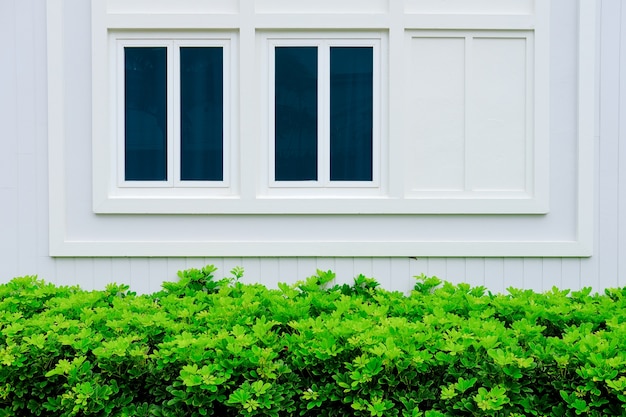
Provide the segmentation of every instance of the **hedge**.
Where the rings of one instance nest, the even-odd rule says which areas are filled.
[[[626,289],[611,289],[602,294],[593,294],[589,288],[574,292],[556,289],[543,293],[509,288],[508,294],[492,294],[484,288],[441,282],[436,277],[419,276],[410,295],[380,289],[376,280],[359,275],[352,285],[333,285],[334,273],[322,271],[293,285],[279,284],[278,290],[241,282],[242,268],[232,269],[230,278],[214,279],[214,266],[179,272],[180,281],[164,283],[161,291],[147,295],[135,295],[126,285],[109,284],[104,291],[85,291],[78,287],[54,286],[35,277],[20,277],[0,286],[0,416],[426,416],[626,416],[626,353],[622,348],[626,339]]]

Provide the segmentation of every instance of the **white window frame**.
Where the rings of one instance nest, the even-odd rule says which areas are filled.
[[[266,83],[267,104],[264,119],[268,121],[268,127],[266,139],[268,150],[268,165],[266,195],[278,195],[293,196],[326,194],[349,195],[364,195],[379,194],[381,171],[381,145],[383,134],[381,127],[383,123],[383,106],[386,102],[387,95],[382,86],[383,73],[387,63],[382,61],[382,49],[386,39],[383,33],[351,32],[344,34],[331,33],[323,36],[319,33],[287,33],[263,34],[264,56],[263,67],[268,69],[268,77]],[[318,155],[317,165],[318,179],[314,181],[276,181],[275,173],[275,48],[284,46],[317,47],[318,65],[317,71],[318,77],[318,122],[318,135],[317,139]],[[330,181],[330,51],[331,47],[371,47],[373,54],[373,77],[372,160],[372,181]]]
[[[230,105],[230,60],[229,56],[230,50],[229,39],[164,39],[142,36],[140,38],[127,36],[121,37],[115,36],[116,48],[116,68],[112,73],[116,80],[116,99],[115,108],[117,116],[116,122],[117,132],[117,157],[116,161],[117,169],[117,187],[142,188],[192,188],[196,187],[211,188],[222,188],[230,186],[229,176],[230,172],[230,153],[228,144],[231,140],[229,130],[225,128],[229,123],[231,116],[229,111]],[[223,117],[222,121],[223,131],[223,181],[203,181],[181,180],[181,136],[180,49],[184,47],[220,47],[223,52]],[[125,105],[124,101],[125,89],[124,64],[125,66],[124,53],[126,47],[166,47],[167,73],[166,79],[167,85],[167,179],[163,181],[141,181],[125,179]]]
[[[100,90],[99,97],[104,97],[101,104],[94,101],[94,111],[108,114],[108,126],[98,126],[99,120],[94,119],[94,209],[95,213],[136,212],[149,212],[154,205],[170,206],[173,200],[202,200],[231,197],[237,193],[238,162],[235,156],[238,150],[236,101],[232,99],[236,94],[237,50],[237,33],[233,31],[173,31],[151,30],[109,30],[106,39],[108,51],[105,70],[94,67],[94,79],[107,79],[104,88],[94,83],[94,91]],[[222,48],[223,55],[223,181],[184,181],[180,179],[180,73],[179,69],[180,47],[197,47],[201,46]],[[167,181],[125,181],[124,76],[124,48],[143,46],[167,47]],[[100,76],[106,70],[106,76]]]

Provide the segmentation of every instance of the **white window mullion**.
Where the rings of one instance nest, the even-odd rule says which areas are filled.
[[[275,51],[276,46],[274,43],[270,43],[268,50],[269,57],[268,62],[267,92],[269,97],[268,106],[268,114],[269,116],[267,120],[268,126],[268,153],[267,158],[268,162],[267,169],[267,174],[271,185],[276,184],[275,173],[275,151],[275,133],[276,135],[275,118],[276,97],[275,90]]]
[[[179,72],[178,55],[178,49],[172,41],[167,44],[167,137],[167,183],[171,188],[179,180],[180,174],[180,159],[177,155],[180,149],[180,129],[177,127],[180,123],[180,98],[179,77],[176,76]]]
[[[324,41],[319,44],[318,49],[318,149],[318,183],[322,186],[327,186],[330,182],[330,49],[328,41]]]

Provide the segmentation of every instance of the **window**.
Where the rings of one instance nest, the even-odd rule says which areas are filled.
[[[351,34],[338,37],[319,38],[319,33],[308,36],[300,33],[277,37],[269,35],[264,39],[267,47],[268,87],[267,115],[268,125],[268,195],[279,193],[281,188],[288,189],[285,193],[298,194],[297,187],[305,193],[332,192],[333,187],[338,194],[352,188],[354,193],[360,193],[362,189],[379,187],[381,159],[381,37],[372,38],[372,34]]]
[[[225,186],[225,143],[229,137],[224,134],[228,116],[224,111],[228,98],[223,93],[229,74],[224,67],[225,46],[221,41],[201,40],[118,39],[118,121],[118,184],[123,187],[186,187],[201,186],[206,187]]]

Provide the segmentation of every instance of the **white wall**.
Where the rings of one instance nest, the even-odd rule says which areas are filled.
[[[554,286],[573,288],[592,286],[596,289],[626,285],[626,258],[623,247],[626,242],[626,224],[623,206],[626,200],[626,146],[620,146],[620,134],[626,117],[626,61],[626,4],[621,0],[601,0],[599,64],[599,141],[597,145],[595,229],[594,255],[590,258],[267,258],[50,258],[48,246],[48,188],[46,50],[46,5],[44,0],[0,0],[0,99],[0,139],[2,146],[0,154],[0,280],[5,281],[15,276],[35,274],[49,281],[61,284],[80,284],[86,288],[100,288],[112,281],[129,283],[135,291],[144,292],[157,290],[162,281],[175,279],[176,270],[213,263],[224,273],[237,264],[245,267],[247,281],[259,281],[273,287],[277,281],[293,281],[313,274],[316,268],[335,270],[339,282],[348,282],[358,273],[376,277],[386,288],[408,290],[413,284],[412,275],[423,273],[454,281],[465,281],[486,286],[495,291],[502,291],[509,286],[544,289]],[[572,0],[554,0],[552,10],[562,24],[552,24],[553,37],[573,39],[577,38],[575,8],[570,7]],[[566,51],[554,50],[553,57],[552,83],[558,83],[561,72],[571,72],[567,59],[559,59]],[[574,93],[571,106],[553,105],[550,111],[567,115],[576,111]],[[577,132],[554,129],[551,133],[555,138],[576,134]]]

